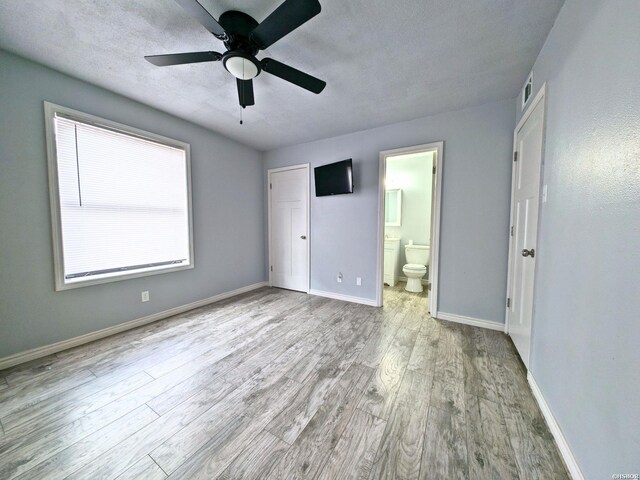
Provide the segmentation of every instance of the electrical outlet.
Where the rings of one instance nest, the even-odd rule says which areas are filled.
[[[361,286],[362,284],[362,279],[361,277],[357,277],[356,280],[356,284],[357,286]]]
[[[149,295],[149,291],[142,291],[141,294],[141,301],[144,302],[148,302],[150,298]]]
[[[338,283],[342,283],[343,277],[342,273],[340,273],[342,272],[338,273],[337,277],[337,281]]]

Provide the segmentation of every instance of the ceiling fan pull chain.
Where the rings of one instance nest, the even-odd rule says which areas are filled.
[[[241,95],[242,99],[240,111],[240,125],[243,125],[243,118],[242,120],[245,100],[245,87],[243,86]],[[245,77],[244,68],[245,64],[243,60],[242,66],[243,64],[243,80]]]

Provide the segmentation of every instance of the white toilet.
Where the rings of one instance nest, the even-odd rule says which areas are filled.
[[[426,273],[430,258],[430,246],[424,245],[419,245],[407,244],[405,247],[405,252],[407,264],[403,268],[403,272],[407,279],[405,290],[410,292],[419,293],[423,291],[421,279]]]

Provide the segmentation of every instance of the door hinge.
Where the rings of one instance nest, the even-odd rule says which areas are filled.
[[[513,238],[514,234],[514,226],[511,226],[510,229],[510,236],[512,236]]]
[[[436,172],[436,166],[434,165],[432,169],[432,173],[435,174]]]
[[[430,281],[427,285],[427,290],[430,291],[431,291],[432,287],[432,283]]]
[[[271,264],[270,268],[270,271],[273,272],[273,266]]]
[[[272,189],[272,183],[270,183],[269,186],[270,189]]]
[[[510,308],[511,304],[511,299],[509,298],[507,298],[507,307]]]
[[[519,152],[515,151],[513,157],[513,161],[516,162],[517,162],[518,157],[518,153]]]

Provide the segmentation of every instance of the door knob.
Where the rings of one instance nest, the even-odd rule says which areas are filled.
[[[301,235],[300,238],[304,240],[307,238],[306,235]]]
[[[526,250],[528,249],[523,249],[522,252],[522,256],[525,257],[529,256],[533,258],[535,257],[535,251],[534,249]]]

